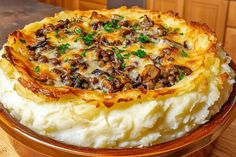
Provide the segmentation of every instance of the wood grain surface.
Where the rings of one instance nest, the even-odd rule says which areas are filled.
[[[235,157],[236,155],[236,120],[234,120],[231,124],[217,140],[212,144],[206,148],[200,151],[193,155],[188,156],[191,157]],[[7,135],[0,127],[0,157],[20,157],[11,145]],[[209,153],[209,151],[211,151],[210,155],[205,155]]]
[[[23,28],[26,25],[35,21],[38,21],[48,16],[52,16],[57,12],[62,11],[62,8],[54,6],[39,2],[36,0],[0,0],[0,50],[2,46],[6,41],[8,33],[11,33],[17,29]]]

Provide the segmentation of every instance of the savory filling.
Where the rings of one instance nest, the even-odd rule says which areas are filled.
[[[46,85],[59,87],[64,86],[68,86],[76,88],[101,91],[101,92],[110,93],[136,88],[141,88],[149,90],[172,86],[186,76],[191,74],[192,70],[188,67],[176,64],[175,60],[180,57],[188,57],[188,52],[192,49],[187,40],[183,43],[178,43],[172,40],[167,36],[184,35],[178,28],[172,29],[155,23],[146,15],[142,16],[138,19],[129,19],[120,15],[114,14],[110,17],[99,14],[93,11],[89,18],[81,16],[77,18],[61,20],[54,24],[46,24],[41,28],[34,32],[35,37],[29,40],[22,38],[19,41],[27,50],[29,60],[35,65],[34,70],[37,75],[36,80]],[[52,74],[50,75],[44,74],[45,68]],[[7,59],[7,54],[2,56]],[[44,71],[40,70],[44,66]]]

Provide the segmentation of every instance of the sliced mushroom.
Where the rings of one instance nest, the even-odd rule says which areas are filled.
[[[103,16],[105,15],[100,14],[95,11],[93,11],[90,17],[91,20],[94,21],[99,20],[100,21],[104,21],[109,20],[109,17]]]
[[[38,61],[42,63],[47,63],[48,62],[48,58],[45,56],[43,55],[39,57]]]
[[[157,30],[157,35],[161,37],[164,36],[168,35],[167,34],[167,30],[162,26],[160,26]]]
[[[35,34],[37,38],[38,37],[42,37],[45,36],[45,32],[46,34],[45,29],[38,29]]]
[[[192,48],[192,47],[188,41],[186,39],[183,44],[184,48],[188,50],[191,50]]]
[[[154,88],[157,89],[164,87],[164,83],[162,82],[158,82],[156,83]]]
[[[60,61],[56,58],[53,58],[49,59],[49,61],[52,65],[56,65],[60,64]]]
[[[57,30],[67,28],[68,26],[68,25],[72,22],[68,19],[64,20],[59,20],[57,25],[55,25],[55,29]]]
[[[128,75],[131,80],[136,83],[141,83],[142,79],[139,73],[133,70],[129,72]]]
[[[44,40],[45,41],[41,41],[37,43],[35,44],[37,45],[30,46],[32,45],[28,45],[27,48],[28,50],[32,51],[36,51],[37,48],[41,48],[46,46],[48,43],[48,41]]]
[[[151,90],[149,89],[154,89],[155,85],[152,81],[147,81],[149,82],[145,82],[144,84],[147,90],[148,89]]]
[[[123,86],[122,90],[124,91],[127,90],[132,89],[132,84],[131,83],[127,83]]]
[[[149,64],[144,67],[145,68],[143,72],[142,71],[142,76],[143,82],[147,82],[152,80],[159,76],[160,74],[160,69],[156,67],[156,66],[152,64]]]
[[[93,30],[99,30],[103,27],[104,23],[105,22],[99,21],[98,22],[94,22],[92,25]]]
[[[105,46],[109,46],[110,44],[108,40],[104,37],[102,37],[100,41],[101,45]]]
[[[107,73],[99,69],[95,69],[92,73],[93,74],[96,76],[99,76],[103,74],[105,74]]]
[[[112,85],[109,80],[105,79],[103,79],[102,82],[102,88],[109,92],[111,92],[113,89]]]
[[[172,48],[165,48],[161,50],[163,51],[162,52],[164,56],[169,55],[175,50]]]
[[[125,29],[122,34],[122,36],[126,37],[129,36],[131,37],[135,35],[135,31],[130,29]]]
[[[129,26],[129,21],[127,20],[123,21],[121,21],[118,23],[122,26],[127,27]]]
[[[146,15],[143,16],[143,21],[141,22],[141,26],[145,27],[143,28],[148,28],[154,26],[154,21],[153,21]]]
[[[189,75],[193,72],[192,71],[190,68],[183,66],[177,65],[173,66],[177,69],[178,69],[184,72],[185,75]]]

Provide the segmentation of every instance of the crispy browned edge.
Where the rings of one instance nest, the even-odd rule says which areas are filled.
[[[26,63],[30,61],[25,60],[26,64],[21,61],[17,56],[13,56],[18,52],[14,52],[14,49],[9,45],[4,47],[6,56],[7,54],[7,59],[22,76],[17,79],[23,87],[28,89],[37,95],[41,95],[46,96],[45,99],[52,98],[51,100],[58,100],[62,98],[76,98],[77,100],[81,100],[85,102],[95,103],[98,107],[102,104],[108,107],[110,107],[115,103],[129,102],[134,100],[146,98],[150,99],[155,98],[159,96],[163,96],[167,95],[172,94],[176,91],[174,88],[165,88],[156,90],[134,89],[119,92],[115,93],[102,93],[95,91],[78,89],[70,87],[57,87],[47,86],[39,82],[32,78],[35,74],[27,68],[28,64]],[[207,34],[216,37],[215,33],[205,24],[202,24],[198,22],[190,22],[188,25],[193,28],[202,30]],[[135,12],[140,12],[154,14],[160,14],[160,11],[151,11],[143,9],[136,7],[132,7],[131,10]],[[169,11],[165,13],[161,13],[162,15],[166,15],[175,19],[184,20],[173,11]],[[216,50],[215,48],[218,40],[215,40],[210,48],[214,53]],[[18,33],[20,31],[16,31],[9,35],[9,39],[11,35],[19,39]],[[103,12],[115,10],[116,9],[106,10],[108,9],[99,10]],[[120,9],[128,9],[125,7],[119,8]]]

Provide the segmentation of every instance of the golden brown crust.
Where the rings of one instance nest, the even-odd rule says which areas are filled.
[[[30,32],[32,28],[29,26],[22,30],[16,31],[9,35],[8,41],[4,49],[4,56],[18,72],[21,76],[17,78],[21,85],[28,89],[37,95],[43,95],[52,99],[57,100],[70,97],[86,102],[95,103],[98,107],[101,103],[110,108],[114,103],[123,103],[131,101],[136,101],[140,99],[150,99],[167,96],[175,93],[180,90],[175,86],[168,88],[163,88],[155,90],[147,90],[143,88],[132,89],[124,91],[120,91],[115,93],[102,93],[97,91],[81,89],[70,87],[59,87],[49,86],[40,82],[35,78],[42,77],[46,77],[50,79],[54,79],[54,75],[50,73],[50,71],[43,69],[40,74],[35,73],[33,68],[29,67],[35,67],[34,64],[27,59],[27,55],[24,49],[17,41],[22,38],[27,39],[27,44],[32,44],[33,40]],[[66,12],[55,15],[57,19],[64,18],[64,16],[83,15],[83,14],[87,15],[92,13],[91,19],[95,18],[103,20],[107,18],[101,14],[109,14],[113,12],[119,13],[126,12],[132,12],[138,14],[146,14],[150,16],[156,23],[160,24],[167,25],[166,19],[171,19],[177,21],[176,23],[180,28],[185,26],[190,33],[186,32],[189,36],[186,35],[185,39],[189,39],[193,41],[197,40],[197,35],[198,37],[200,32],[204,39],[208,37],[207,42],[204,47],[196,48],[193,52],[199,53],[199,57],[196,57],[194,53],[192,58],[184,59],[186,58],[175,61],[181,65],[189,64],[188,65],[191,69],[196,70],[203,66],[204,59],[204,55],[209,51],[213,52],[217,42],[215,34],[206,24],[201,24],[197,22],[191,22],[190,24],[186,24],[176,13],[170,11],[163,14],[159,12],[146,10],[138,8],[133,8],[127,9],[126,7],[122,7],[118,9],[107,10],[103,9],[95,12],[91,11],[83,12],[79,11],[71,12]],[[200,41],[196,41],[194,49]],[[175,37],[169,37],[169,39],[175,40]],[[179,37],[176,40],[186,40]],[[49,21],[53,21],[53,19],[49,17]],[[43,22],[38,25],[42,25],[45,23]]]

